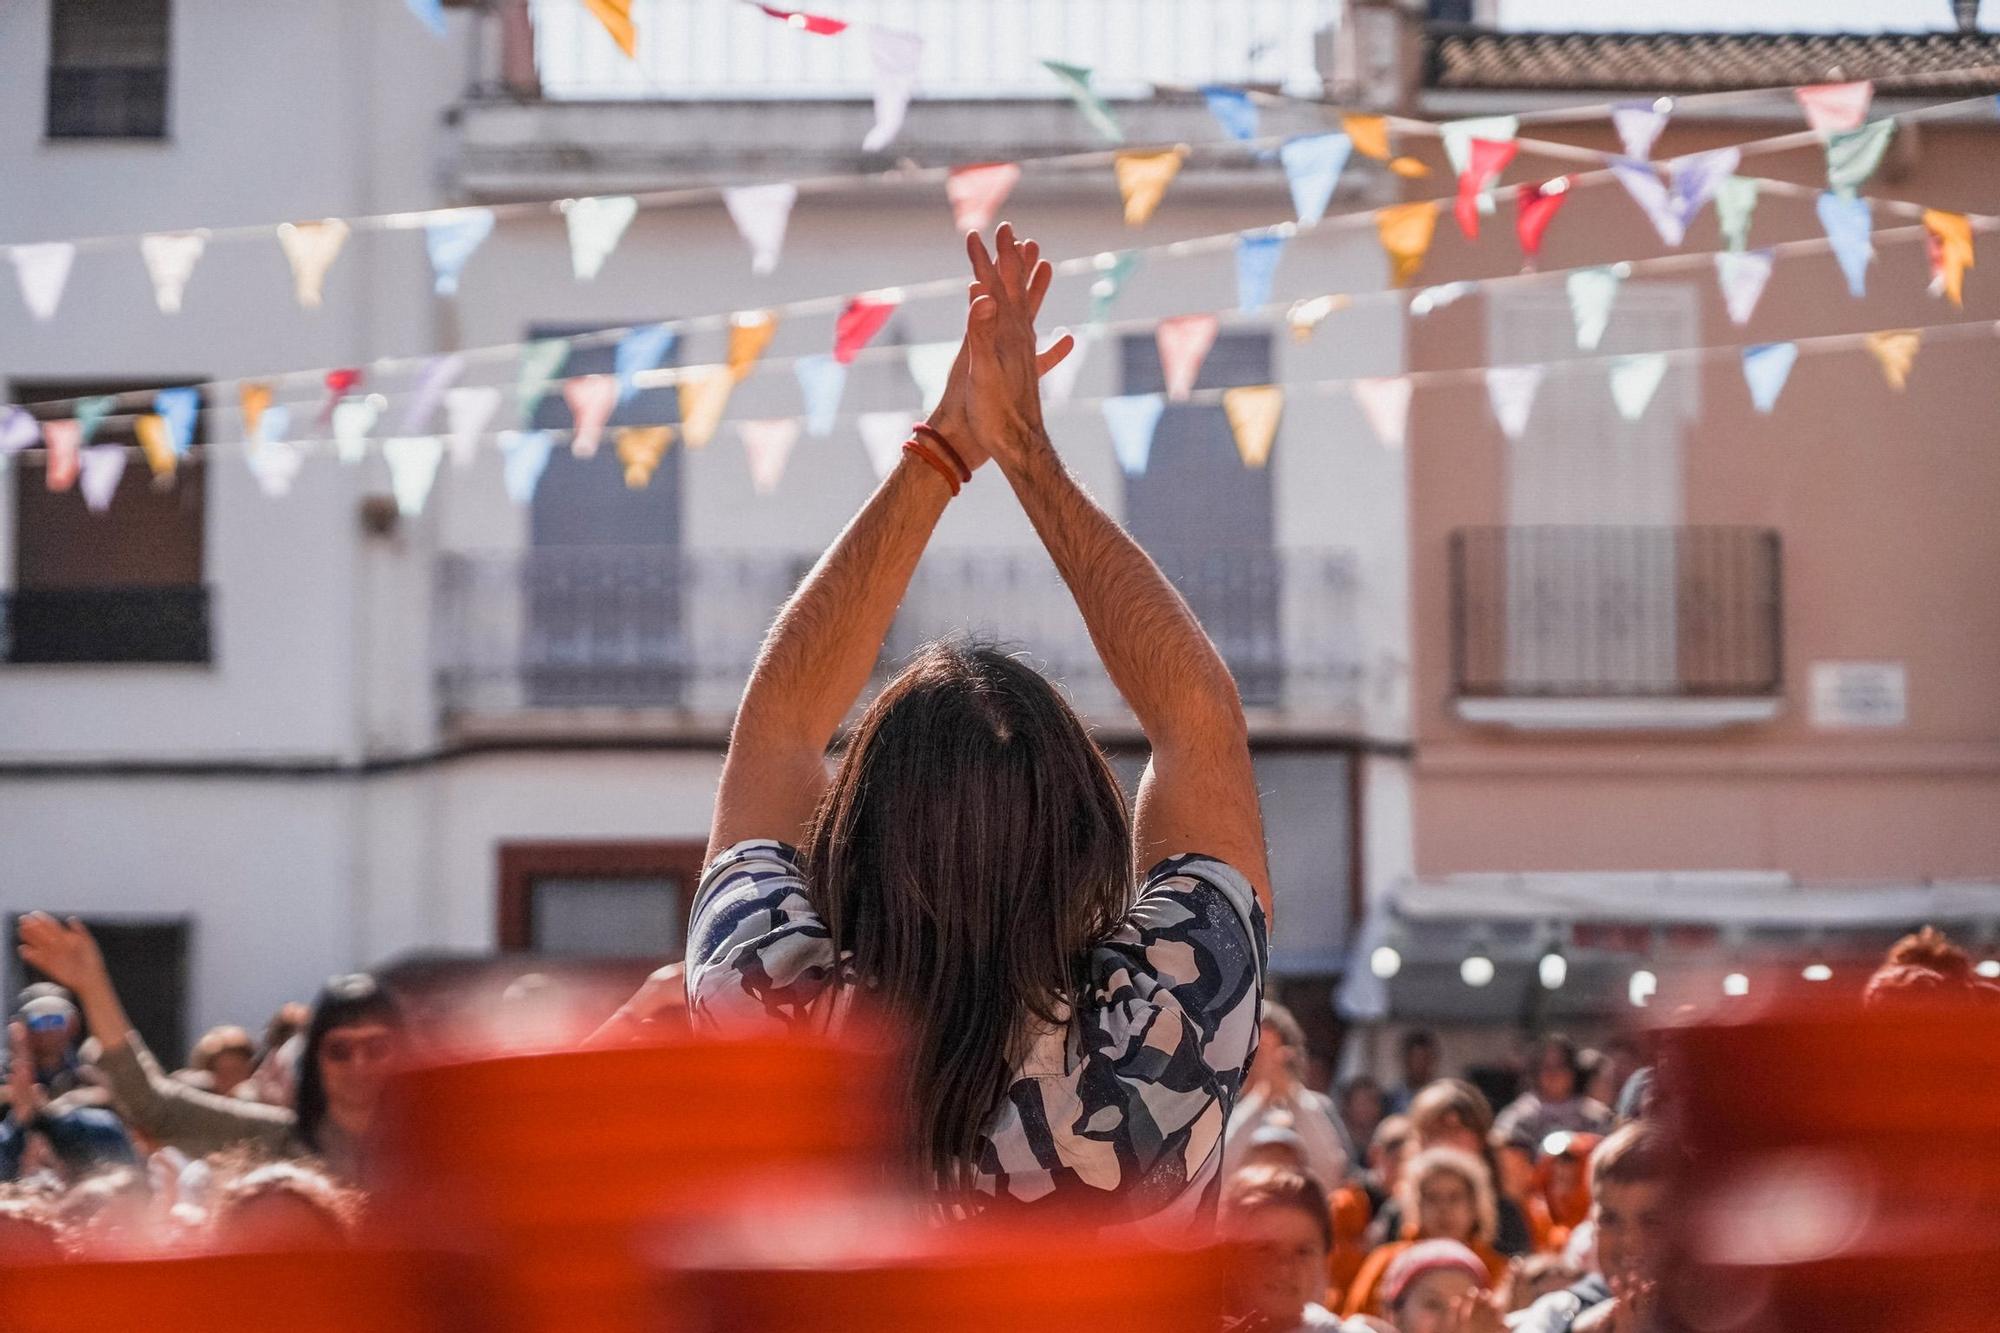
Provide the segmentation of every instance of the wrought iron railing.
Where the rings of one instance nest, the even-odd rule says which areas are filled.
[[[1776,695],[1783,688],[1781,543],[1776,531],[1738,527],[1517,526],[1460,529],[1450,539],[1454,684],[1460,696],[1602,698]]]
[[[0,595],[0,661],[12,663],[207,663],[211,657],[210,590],[198,585],[15,589]]]
[[[665,708],[721,716],[733,708],[773,613],[811,564],[810,554],[695,552],[663,547],[572,547],[445,555],[436,569],[435,656],[441,705],[446,714],[489,714],[552,708]],[[1351,558],[1346,552],[1263,550],[1162,553],[1161,564],[1184,591],[1236,675],[1246,704],[1316,715],[1351,710],[1357,698],[1361,659]],[[918,569],[884,650],[877,677],[884,678],[918,644],[942,634],[966,633],[1022,648],[1090,714],[1110,714],[1120,707],[1068,592],[1043,554],[988,552],[930,554]]]

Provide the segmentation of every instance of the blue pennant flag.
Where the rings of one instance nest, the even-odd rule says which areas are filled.
[[[1756,411],[1767,414],[1772,411],[1798,355],[1797,345],[1789,342],[1753,345],[1746,347],[1742,354],[1743,373]]]
[[[434,272],[434,289],[438,295],[450,295],[456,292],[460,274],[468,261],[495,228],[495,214],[489,209],[467,207],[426,225],[426,241],[429,258]]]
[[[1857,298],[1865,297],[1867,269],[1873,257],[1871,205],[1864,196],[1845,196],[1829,191],[1820,193],[1817,202],[1817,212],[1848,284],[1851,295]]]
[[[629,399],[637,390],[635,379],[639,373],[657,368],[677,344],[677,331],[669,324],[657,324],[633,329],[617,342],[614,357],[614,372],[617,380],[619,402]]]
[[[1284,243],[1284,237],[1271,233],[1243,233],[1237,240],[1237,276],[1238,308],[1244,312],[1252,312],[1271,302],[1275,271],[1280,259]]]
[[[1352,149],[1350,137],[1338,132],[1294,139],[1281,146],[1279,154],[1300,224],[1309,225],[1319,222],[1324,215]]]
[[[1111,435],[1115,454],[1123,471],[1129,476],[1140,476],[1146,472],[1156,429],[1165,407],[1165,398],[1161,393],[1106,398],[1100,406]]]
[[[443,11],[443,0],[405,0],[410,10],[434,35],[441,38],[446,35],[445,17]]]
[[[514,503],[522,505],[530,503],[548,463],[553,443],[553,433],[547,430],[501,432],[498,442],[503,458],[503,478],[507,494]]]
[[[1257,137],[1259,126],[1259,111],[1247,93],[1243,90],[1218,86],[1205,86],[1202,90],[1209,110],[1228,136],[1239,141],[1250,141]]]
[[[794,368],[804,402],[807,432],[814,437],[823,438],[831,434],[837,417],[849,369],[830,354],[816,354],[800,358]]]
[[[195,427],[200,408],[201,395],[199,389],[192,387],[180,387],[160,390],[153,400],[153,411],[164,419],[169,431],[170,444],[176,456],[186,455],[193,444]]]

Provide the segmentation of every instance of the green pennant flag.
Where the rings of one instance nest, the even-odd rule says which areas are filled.
[[[1890,118],[1870,122],[1854,130],[1833,133],[1827,141],[1828,177],[1830,188],[1841,195],[1851,197],[1878,169],[1897,124]]]
[[[114,394],[79,398],[75,403],[74,417],[81,427],[81,440],[86,446],[92,442],[101,423],[116,405],[117,399]]]
[[[1043,65],[1062,82],[1084,116],[1111,143],[1125,143],[1125,134],[1103,99],[1094,92],[1090,85],[1092,71],[1088,68],[1045,59]]]
[[[1730,250],[1741,251],[1747,248],[1747,236],[1758,197],[1758,182],[1755,178],[1731,176],[1724,179],[1717,188],[1715,198],[1720,227]]]
[[[568,357],[570,347],[568,339],[545,339],[529,343],[521,351],[517,388],[517,404],[523,429],[532,428],[532,420],[542,401],[546,397]]]
[[[1091,304],[1090,323],[1097,324],[1102,322],[1121,293],[1125,284],[1140,265],[1141,257],[1138,252],[1129,250],[1099,257],[1097,263],[1099,271],[1091,286]]]

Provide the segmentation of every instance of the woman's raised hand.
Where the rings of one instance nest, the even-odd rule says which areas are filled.
[[[23,960],[81,997],[84,991],[108,978],[101,953],[89,931],[73,917],[66,924],[45,913],[34,912],[22,917],[17,928],[20,955]]]

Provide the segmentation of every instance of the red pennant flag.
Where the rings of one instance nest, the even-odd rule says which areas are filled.
[[[818,35],[837,35],[845,31],[848,25],[845,21],[796,11],[789,11],[772,5],[758,4],[758,8],[771,17],[786,23],[790,26]]]
[[[1476,239],[1479,231],[1478,212],[1478,197],[1491,187],[1515,156],[1519,145],[1513,140],[1502,141],[1474,139],[1470,143],[1467,169],[1460,177],[1455,214],[1462,231],[1467,237]]]
[[[319,418],[322,423],[330,420],[335,406],[361,383],[364,374],[359,368],[344,368],[330,371],[323,377],[328,396]]]
[[[1570,179],[1565,175],[1543,183],[1524,185],[1517,194],[1517,233],[1522,251],[1531,264],[1538,259],[1544,235],[1556,214],[1566,200],[1570,187]]]
[[[946,183],[947,198],[953,208],[955,228],[962,234],[968,231],[985,231],[992,223],[1022,173],[1020,166],[1013,163],[989,163],[961,167],[951,170]]]
[[[843,365],[852,363],[861,349],[881,330],[900,303],[900,294],[872,293],[852,298],[837,320],[833,353],[835,361]]]

